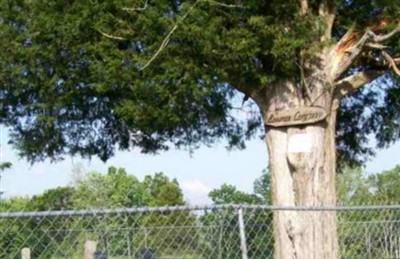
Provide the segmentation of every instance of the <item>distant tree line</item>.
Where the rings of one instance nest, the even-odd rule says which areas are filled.
[[[7,258],[18,253],[22,247],[32,247],[33,257],[48,258],[55,256],[80,256],[85,240],[91,239],[99,242],[99,248],[114,256],[136,256],[142,248],[155,248],[160,255],[194,257],[206,254],[210,258],[240,258],[240,242],[237,213],[229,210],[210,210],[200,215],[189,211],[126,215],[57,217],[9,219],[1,219],[0,230],[0,258]],[[71,186],[53,188],[33,197],[16,197],[1,200],[0,212],[70,210],[97,208],[123,208],[186,205],[184,195],[176,179],[171,179],[161,172],[146,176],[142,181],[122,168],[110,167],[107,173],[92,172],[86,175],[76,175]],[[352,257],[362,254],[366,251],[372,256],[387,257],[395,254],[400,244],[396,233],[400,233],[400,224],[393,224],[391,220],[400,217],[399,211],[368,211],[338,212],[340,245],[347,248],[340,253],[345,257]],[[400,204],[400,165],[393,169],[379,174],[367,175],[359,168],[345,168],[337,176],[337,195],[338,205],[385,204]],[[273,254],[272,211],[259,210],[244,211],[247,245],[250,258],[267,258]],[[260,178],[255,180],[253,193],[249,193],[238,190],[235,186],[227,184],[211,191],[208,196],[216,204],[271,204],[270,179],[268,171],[264,171]]]
[[[52,258],[56,255],[60,256],[71,255],[71,251],[82,252],[85,239],[92,239],[98,241],[101,249],[108,250],[118,255],[136,247],[132,236],[130,244],[127,244],[127,239],[134,234],[139,243],[141,239],[134,233],[128,229],[137,229],[156,222],[165,225],[176,223],[176,215],[170,215],[152,215],[141,217],[137,215],[125,215],[74,217],[61,217],[29,218],[1,220],[5,224],[0,224],[0,258],[7,258],[11,255],[16,255],[22,247],[31,247],[35,258]],[[72,210],[98,208],[123,208],[153,206],[169,206],[184,205],[185,203],[182,191],[177,181],[168,177],[162,173],[145,176],[143,182],[133,175],[127,173],[125,169],[110,167],[107,173],[92,172],[79,179],[75,179],[73,186],[50,189],[41,194],[30,197],[17,197],[1,200],[0,212]],[[179,214],[182,224],[192,225],[195,219],[189,212]],[[177,233],[169,233],[167,238],[177,238]],[[80,254],[75,254],[78,258]]]

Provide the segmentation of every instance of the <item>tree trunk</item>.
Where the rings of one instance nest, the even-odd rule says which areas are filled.
[[[324,77],[313,75],[313,79],[307,81],[310,83],[308,97],[303,97],[293,80],[279,81],[270,87],[261,105],[265,123],[268,112],[306,106],[319,106],[325,108],[328,114],[327,118],[317,123],[295,126],[274,127],[266,125],[266,142],[268,147],[272,189],[273,195],[273,204],[280,206],[314,206],[335,205],[336,201],[335,181],[336,159],[335,134],[336,110],[330,89]],[[275,259],[331,259],[338,258],[338,246],[336,224],[336,213],[329,211],[274,211]]]

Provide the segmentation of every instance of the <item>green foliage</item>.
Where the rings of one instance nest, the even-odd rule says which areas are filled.
[[[381,77],[369,86],[358,91],[353,95],[342,101],[338,114],[337,136],[339,156],[338,158],[340,162],[349,162],[353,166],[357,166],[365,162],[365,158],[375,154],[374,146],[370,145],[369,141],[373,135],[377,142],[377,148],[386,148],[391,144],[397,141],[400,136],[399,112],[400,108],[400,96],[399,79],[392,72]]]
[[[238,222],[237,211],[231,209],[226,211],[217,211],[208,213],[201,217],[202,224],[206,226],[206,234],[205,239],[208,241],[209,245],[207,254],[209,254],[211,258],[240,258],[240,249],[232,249],[235,247],[240,247],[240,237],[238,229]]]
[[[254,194],[261,198],[263,204],[272,204],[272,199],[271,178],[269,173],[267,169],[264,169],[261,176],[254,181]]]
[[[60,187],[48,190],[43,193],[44,194],[33,196],[28,206],[29,210],[34,211],[62,210],[70,210],[74,208],[73,199],[74,189],[70,187]]]
[[[30,198],[26,197],[13,197],[15,198],[5,199],[1,199],[0,202],[0,212],[9,212],[26,211],[29,203],[30,203]]]
[[[183,194],[176,179],[170,180],[167,176],[162,173],[157,173],[153,176],[146,176],[143,182],[147,193],[153,197],[151,204],[155,206],[164,206],[183,205],[184,203]]]
[[[148,205],[151,199],[150,195],[145,191],[145,187],[134,175],[128,175],[125,169],[120,168],[110,167],[105,175],[97,172],[93,172],[88,175],[87,178],[80,181],[73,196],[74,204],[75,208],[92,208],[131,207]]]
[[[240,258],[239,251],[231,248],[234,247],[240,247],[240,238],[238,229],[239,227],[237,211],[229,211],[213,211],[203,216],[201,220],[205,225],[218,223],[216,227],[211,226],[207,231],[207,239],[211,243],[211,247],[216,247],[219,249],[211,249],[210,253],[212,258]],[[244,215],[246,238],[250,258],[268,258],[273,255],[273,244],[272,221],[272,211],[254,210],[248,211],[244,210]],[[208,194],[214,204],[270,204],[271,200],[269,173],[265,169],[261,176],[254,183],[254,194],[249,194],[238,190],[233,185],[224,184],[218,189],[213,190]]]
[[[0,111],[0,123],[10,128],[12,141],[22,156],[33,162],[49,158],[60,159],[67,154],[89,156],[97,155],[104,161],[114,154],[116,148],[126,150],[137,146],[144,152],[156,152],[172,146],[195,148],[201,143],[210,144],[222,137],[227,137],[231,145],[242,147],[247,136],[254,134],[254,125],[261,126],[260,115],[254,117],[247,123],[231,116],[232,98],[238,89],[257,90],[278,78],[299,77],[299,55],[312,56],[328,43],[320,40],[324,29],[323,20],[319,17],[318,6],[322,1],[310,1],[310,13],[301,17],[299,1],[267,1],[249,0],[245,1],[171,0],[149,1],[144,10],[126,10],[143,7],[145,1],[138,0],[88,1],[36,1],[20,0],[0,2],[0,48],[3,53],[0,58],[0,96],[2,104]],[[397,80],[389,73],[378,83],[387,87],[373,96],[366,93],[357,94],[358,102],[352,99],[343,103],[338,128],[338,143],[343,159],[359,163],[372,152],[366,146],[366,134],[375,134],[382,148],[399,138],[397,118],[400,105]],[[329,8],[338,7],[333,33],[334,41],[355,24],[357,28],[363,28],[380,16],[392,21],[398,18],[399,8],[393,1],[345,0],[326,0]],[[394,39],[391,43],[393,53],[398,52],[399,39]],[[372,108],[374,117],[367,113],[368,106]],[[158,52],[163,42],[169,43]],[[357,123],[358,127],[347,127],[352,123]],[[149,60],[153,62],[143,70]]]
[[[12,164],[9,162],[3,162],[5,163],[0,163],[0,171],[3,171],[12,167]]]
[[[137,61],[144,49],[134,34],[128,41],[113,41],[102,36],[99,30],[109,32],[119,28],[131,31],[133,24],[129,25],[122,19],[137,23],[137,31],[148,30],[150,19],[158,18],[157,9],[150,13],[148,19],[136,18],[120,10],[121,1],[89,2],[83,1],[48,3],[44,1],[26,2],[22,1],[16,5],[4,3],[2,7],[6,14],[2,18],[12,44],[8,41],[1,41],[0,48],[9,52],[6,60],[0,59],[2,94],[4,105],[0,122],[12,128],[11,136],[14,144],[29,161],[36,161],[49,157],[56,159],[67,153],[88,156],[97,155],[104,161],[113,154],[115,145],[124,150],[137,145],[145,152],[154,152],[160,149],[167,149],[165,141],[171,141],[178,146],[193,144],[200,141],[211,142],[217,137],[236,131],[237,127],[231,126],[225,116],[229,106],[226,102],[228,89],[220,84],[214,75],[202,75],[194,76],[188,71],[178,69],[157,75],[139,72]],[[122,15],[121,20],[113,17]],[[156,8],[166,7],[164,3]],[[153,27],[160,30],[162,25]]]
[[[244,192],[238,190],[232,185],[224,184],[218,189],[212,190],[209,194],[209,196],[215,204],[257,204],[261,203],[261,198],[253,194],[248,194]]]
[[[345,167],[341,173],[337,175],[336,184],[337,192],[338,204],[343,205],[357,205],[367,203],[370,198],[370,193],[369,187],[364,174],[361,168],[353,168]]]
[[[341,256],[345,258],[356,258],[360,255],[367,253],[375,258],[385,258],[390,256],[397,245],[396,240],[392,238],[399,233],[400,229],[393,221],[400,216],[398,210],[361,210],[355,211],[337,212],[338,220],[338,230],[340,246],[347,249],[341,249]],[[391,170],[382,172],[378,174],[367,176],[361,168],[355,168],[347,167],[343,168],[341,173],[337,175],[337,204],[343,206],[399,204],[400,200],[400,194],[398,186],[400,185],[400,165]],[[235,212],[211,212],[205,215],[202,219],[205,225],[209,222],[219,222],[220,228],[211,229],[209,239],[213,246],[218,248],[219,253],[213,254],[215,258],[225,257],[229,258],[240,257],[229,247],[236,247],[240,245],[240,240],[237,234],[238,221]],[[257,254],[252,254],[251,258],[263,258],[267,255],[273,255],[272,213],[268,211],[252,211],[252,213],[245,213],[246,230],[249,252],[252,247],[257,247]],[[270,190],[270,181],[268,172],[264,171],[261,177],[254,182],[254,194],[249,194],[239,191],[233,186],[226,184],[210,192],[209,196],[217,204],[231,203],[270,204],[271,195]],[[260,250],[261,246],[264,250]]]
[[[337,189],[338,203],[342,205],[354,205],[393,204],[398,204],[400,201],[400,193],[397,187],[400,183],[400,167],[399,165],[392,169],[393,170],[384,171],[378,174],[374,174],[367,176],[365,174],[360,168],[350,168],[348,167],[344,168],[342,173],[337,176]]]
[[[237,209],[225,210],[207,210],[204,214],[196,215],[189,211],[133,214],[125,215],[57,217],[19,218],[3,219],[0,228],[2,234],[0,240],[0,257],[6,257],[10,254],[20,254],[20,247],[33,247],[34,257],[51,258],[56,256],[75,255],[80,258],[85,239],[99,240],[98,248],[110,252],[109,256],[126,256],[128,246],[133,256],[141,247],[156,247],[158,254],[173,256],[178,255],[177,251],[184,251],[187,257],[195,257],[200,253],[211,258],[240,258],[240,242]],[[124,169],[111,167],[106,174],[91,173],[74,188],[66,187],[53,189],[31,198],[25,197],[0,200],[0,212],[10,212],[38,210],[64,210],[103,206],[109,207],[182,205],[184,201],[178,182],[160,173],[148,176],[142,181],[127,173]],[[387,258],[396,247],[392,237],[396,236],[400,230],[394,220],[400,216],[398,211],[392,210],[355,211],[337,212],[339,241],[341,246],[347,248],[341,250],[341,256],[348,258],[356,257],[367,252],[375,258]],[[399,203],[400,165],[393,169],[372,175],[365,175],[360,168],[345,168],[343,173],[337,175],[337,197],[339,205],[353,205]],[[273,255],[273,244],[272,211],[254,209],[248,210],[244,209],[246,239],[250,257],[263,259]],[[267,204],[271,196],[265,191],[270,189],[269,173],[264,170],[262,175],[254,182],[254,195],[237,190],[234,186],[224,185],[209,193],[215,204],[232,203]],[[129,192],[131,189],[138,193],[134,196]],[[137,197],[147,197],[144,200]]]
[[[212,190],[208,195],[211,199],[214,204],[271,204],[272,198],[271,185],[270,180],[270,176],[267,170],[263,170],[262,175],[254,181],[254,192],[255,193],[251,194],[238,190],[235,186],[227,184],[223,184],[220,188]]]
[[[142,233],[136,233],[131,230],[142,227],[147,227],[151,233],[145,233],[147,241],[155,245],[159,244],[158,249],[167,253],[172,249],[165,240],[170,240],[171,244],[175,240],[181,240],[179,244],[185,244],[188,252],[195,234],[190,228],[184,228],[194,224],[195,218],[189,210],[178,213],[151,214],[149,215],[131,214],[121,218],[119,214],[103,218],[56,216],[41,218],[27,218],[5,219],[1,221],[6,225],[0,226],[1,235],[0,244],[4,249],[0,249],[0,258],[10,254],[19,254],[21,247],[33,247],[33,256],[40,258],[50,258],[72,254],[80,258],[84,242],[89,238],[99,241],[98,248],[110,250],[116,255],[125,254],[127,246],[126,236],[130,237],[132,247],[143,246]],[[173,206],[185,204],[183,194],[176,179],[171,180],[162,173],[157,173],[152,176],[148,175],[142,182],[122,168],[110,167],[105,174],[93,172],[76,182],[74,187],[60,187],[48,190],[41,194],[32,197],[5,199],[0,200],[0,212],[67,210],[98,208],[125,208],[152,206]],[[183,222],[180,230],[171,230],[167,227],[178,222]],[[157,231],[157,226],[163,226],[168,230],[161,237]],[[90,233],[77,231],[81,229],[87,229]],[[108,229],[119,229],[120,231],[113,232]]]
[[[92,172],[85,178],[80,180],[73,194],[73,202],[75,208],[111,208],[132,207],[155,206],[165,206],[184,205],[184,201],[183,194],[176,179],[170,180],[167,176],[162,173],[157,173],[153,176],[147,175],[142,182],[132,175],[128,174],[125,169],[121,168],[109,167],[107,174],[103,174],[96,172]]]
[[[400,204],[400,190],[398,187],[400,183],[400,165],[397,165],[394,169],[383,172],[379,174],[373,175],[369,177],[370,187],[374,193],[374,195],[378,200],[387,201],[393,204]]]
[[[339,229],[338,228],[340,245],[347,247],[342,256],[346,258],[351,258],[355,257],[363,252],[367,251],[370,256],[376,258],[386,258],[393,256],[393,252],[398,245],[393,237],[399,234],[400,229],[395,220],[400,217],[400,211],[387,209],[388,210],[375,210],[353,211],[345,213],[338,213]],[[396,166],[394,169],[382,172],[378,174],[367,176],[359,169],[350,168],[346,168],[344,173],[338,175],[337,187],[338,193],[338,203],[341,205],[371,205],[394,204],[399,204],[400,200],[400,193],[398,189],[400,182],[400,167]]]

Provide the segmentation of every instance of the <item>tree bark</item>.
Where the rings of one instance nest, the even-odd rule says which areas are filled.
[[[269,168],[272,179],[273,204],[279,206],[316,206],[335,205],[336,201],[335,181],[336,159],[335,134],[337,100],[332,97],[333,92],[322,72],[314,71],[307,81],[310,85],[308,100],[299,91],[299,87],[295,85],[294,80],[282,80],[268,87],[268,92],[264,97],[264,101],[258,101],[265,120],[268,112],[304,106],[319,106],[325,108],[328,113],[328,117],[322,121],[308,125],[278,127],[266,126],[266,140],[269,156]],[[336,225],[336,213],[331,211],[274,211],[275,259],[327,259],[338,258],[338,245]]]

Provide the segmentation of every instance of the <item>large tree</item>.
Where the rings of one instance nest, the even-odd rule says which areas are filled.
[[[33,162],[49,157],[55,159],[67,154],[88,156],[97,155],[104,160],[113,155],[115,148],[126,149],[139,146],[144,152],[155,152],[172,146],[194,148],[200,143],[210,144],[220,137],[228,137],[230,145],[243,147],[245,139],[255,134],[259,128],[264,131],[269,153],[269,163],[274,205],[303,206],[335,205],[335,177],[337,153],[340,159],[360,163],[373,151],[368,146],[368,136],[376,137],[379,148],[398,140],[400,108],[397,56],[400,51],[399,5],[395,1],[381,0],[218,0],[162,0],[66,1],[20,0],[0,2],[0,50],[0,92],[1,104],[0,123],[10,128],[13,143],[24,157]],[[333,212],[309,213],[281,211],[275,213],[275,258],[337,258],[336,216]],[[280,112],[310,106],[322,107],[328,115],[324,120],[308,124],[277,127],[265,124]],[[241,101],[231,101],[239,92],[243,94],[243,104],[254,107],[245,120],[231,115]]]

